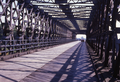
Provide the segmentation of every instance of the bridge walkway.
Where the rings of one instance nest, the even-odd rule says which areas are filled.
[[[5,61],[0,61],[0,82],[98,82],[98,79],[96,75],[95,74],[92,62],[91,61],[90,56],[87,50],[86,43],[84,42],[75,41],[73,42],[72,42],[56,46],[55,47],[39,51],[40,52],[35,52],[31,54],[23,55],[23,56],[10,59],[9,59]]]

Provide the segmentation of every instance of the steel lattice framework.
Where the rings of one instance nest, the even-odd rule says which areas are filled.
[[[38,8],[39,7],[31,4],[33,3],[30,3],[30,0],[0,0],[0,56],[1,60],[5,59],[5,58],[7,55],[11,57],[18,56],[21,54],[25,54],[28,53],[33,50],[34,51],[41,48],[50,46],[70,41],[75,37],[75,34],[70,30],[66,28],[66,26],[55,20],[54,20],[48,16],[48,15]]]
[[[120,56],[120,34],[119,36],[120,32],[120,1],[118,0],[99,0],[99,3],[95,11],[94,12],[94,16],[93,21],[89,21],[89,23],[87,31],[87,41],[92,48],[94,49],[98,56],[101,61],[102,59],[103,65],[103,67],[108,67],[108,69],[114,77],[120,76],[117,74],[119,74]]]
[[[28,53],[33,50],[34,51],[35,51],[41,48],[51,46],[57,44],[63,43],[65,42],[72,41],[77,33],[81,33],[85,34],[87,25],[89,19],[92,19],[92,14],[90,17],[91,10],[94,9],[94,4],[92,3],[96,1],[92,0],[0,0],[0,60],[6,59],[4,57],[8,56],[12,57],[17,56],[21,54],[25,54]]]
[[[75,35],[78,34],[86,34],[87,36],[87,41],[89,45],[93,48],[100,60],[102,60],[103,66],[104,67],[108,67],[111,73],[114,77],[117,77],[119,73],[120,61],[120,8],[120,1],[118,0],[0,0],[0,60],[4,60],[8,57],[13,57],[39,50],[39,49],[49,47],[58,44],[73,41],[74,38],[75,40]]]
[[[98,2],[94,0],[31,0],[31,2],[33,5],[37,5],[39,9],[43,10],[43,12],[45,12],[50,17],[55,20],[61,23],[73,32],[77,34],[79,33],[80,34],[86,34],[87,25],[88,21],[92,19],[92,17],[91,10],[95,9],[94,3],[95,4]]]

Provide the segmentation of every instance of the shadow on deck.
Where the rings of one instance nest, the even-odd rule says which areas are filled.
[[[90,57],[90,56],[87,50],[86,45],[85,43],[81,43],[78,47],[74,52],[72,55],[71,52],[75,46],[69,49],[51,61],[45,65],[41,68],[37,70],[22,80],[20,81],[23,82],[98,82],[98,79],[96,75],[95,74],[92,63]]]

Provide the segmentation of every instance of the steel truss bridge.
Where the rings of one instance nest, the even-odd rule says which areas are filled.
[[[120,5],[120,1],[118,0],[0,0],[0,60],[4,60],[4,58],[9,56],[10,57],[18,56],[22,54],[26,54],[31,52],[29,51],[36,51],[41,48],[44,48],[63,43],[68,42],[75,40],[76,34],[86,34],[87,38],[87,43],[92,47],[99,57],[100,60],[103,60],[103,63],[104,67],[109,67],[114,77],[117,77],[119,73],[120,57]]]

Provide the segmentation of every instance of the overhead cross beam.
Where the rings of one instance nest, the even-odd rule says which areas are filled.
[[[66,19],[67,20],[71,21],[71,23],[70,25],[74,25],[73,26],[76,30],[77,31],[81,32],[80,31],[80,27],[82,27],[78,25],[78,21],[77,23],[76,20],[80,20],[87,21],[91,20],[92,16],[95,16],[91,14],[91,10],[94,9],[94,5],[92,1],[90,2],[89,0],[83,1],[79,1],[81,0],[76,1],[72,0],[74,1],[62,0],[47,0],[49,1],[43,0],[36,0],[38,1],[34,0],[31,0],[31,2],[33,5],[37,5],[39,9],[40,9],[52,18],[53,20],[57,20],[59,22],[61,20],[65,20],[64,23],[65,21],[67,25],[69,23],[67,23]],[[68,26],[68,28],[70,28],[69,25]]]

